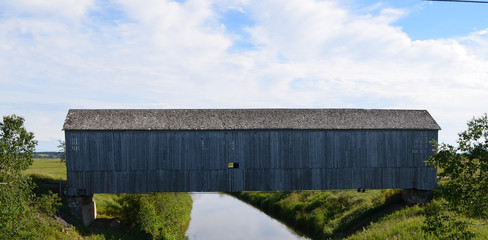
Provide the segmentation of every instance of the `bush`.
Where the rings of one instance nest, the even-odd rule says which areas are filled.
[[[426,161],[427,166],[443,169],[439,176],[444,177],[445,181],[439,186],[439,191],[446,200],[441,204],[430,204],[425,210],[426,218],[424,222],[423,230],[434,234],[441,238],[454,239],[466,239],[473,238],[474,234],[468,230],[468,223],[462,220],[463,216],[460,215],[481,219],[486,219],[488,211],[488,116],[486,113],[483,117],[475,118],[468,122],[468,129],[459,134],[458,143],[457,147],[445,144],[432,143],[437,147],[437,152]]]
[[[447,211],[447,206],[446,202],[440,202],[434,201],[427,205],[424,210],[426,216],[423,222],[422,230],[428,233],[431,233],[441,239],[472,239],[476,236],[473,232],[469,231],[467,223],[458,219],[458,218],[453,215],[454,213]]]
[[[57,209],[58,208],[62,205],[61,203],[61,199],[58,195],[53,193],[52,193],[49,189],[48,194],[44,194],[40,196],[35,198],[34,206],[37,211],[45,214],[52,217],[56,215]]]
[[[187,239],[185,232],[189,222],[192,203],[191,197],[185,193],[155,193],[153,194],[124,194],[116,201],[121,205],[116,215],[126,224],[132,227],[136,227],[143,231],[152,235],[156,239]]]
[[[438,175],[445,177],[446,181],[441,189],[442,194],[448,202],[448,205],[450,209],[471,217],[485,219],[488,214],[488,174],[488,115],[486,114],[479,118],[475,118],[468,122],[468,129],[459,134],[458,147],[445,144],[438,145],[438,151],[427,160],[426,164],[434,168],[440,168],[444,171]]]
[[[32,191],[34,185],[29,178],[22,177],[14,180],[10,180],[7,184],[0,184],[0,239],[44,239],[51,235],[48,231],[48,223],[42,220],[42,215],[53,216],[56,211],[56,206],[59,206],[59,198],[56,194],[46,195],[42,195],[36,199]]]
[[[26,130],[23,125],[24,119],[15,115],[3,116],[3,122],[0,122],[0,229],[0,239],[46,239],[50,234],[47,229],[49,229],[47,221],[42,221],[42,214],[55,215],[55,208],[59,203],[59,198],[53,194],[41,196],[37,199],[33,192],[34,185],[30,178],[24,177],[20,172],[26,170],[33,162],[32,158],[37,141],[34,140],[34,134]]]
[[[31,238],[30,233],[31,223],[29,220],[33,217],[33,213],[31,212],[29,207],[31,195],[31,190],[32,188],[29,182],[24,179],[18,179],[16,180],[12,180],[0,185],[0,239]]]

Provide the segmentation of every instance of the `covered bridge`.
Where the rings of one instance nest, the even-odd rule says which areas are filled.
[[[439,126],[426,110],[309,109],[181,109],[139,110],[69,110],[64,126],[66,145],[66,158],[69,195],[89,195],[95,193],[195,192],[273,191],[277,190],[352,189],[364,188],[371,189],[399,188],[408,189],[431,190],[436,186],[436,171],[425,166],[424,162],[432,153],[431,140],[437,140]]]

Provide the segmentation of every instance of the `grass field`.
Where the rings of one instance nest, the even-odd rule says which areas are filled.
[[[62,164],[59,159],[37,158],[35,158],[32,166],[23,173],[27,175],[32,175],[32,174],[45,177],[54,180],[58,180],[60,179],[66,181],[67,177],[66,172],[66,166],[63,162]]]

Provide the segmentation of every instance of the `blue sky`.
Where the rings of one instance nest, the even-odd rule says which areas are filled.
[[[467,121],[488,111],[488,4],[436,2],[415,0],[393,1],[356,0],[338,1],[291,0],[287,1],[215,0],[168,1],[164,0],[3,0],[0,4],[0,115],[17,114],[25,117],[28,130],[33,131],[39,143],[37,151],[56,150],[57,140],[63,139],[62,125],[68,109],[127,108],[368,108],[427,109],[441,126],[440,141],[455,143],[457,133],[464,130]]]

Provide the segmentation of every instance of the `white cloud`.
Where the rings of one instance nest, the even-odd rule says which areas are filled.
[[[23,112],[30,117],[43,116],[40,122],[32,126],[42,139],[59,138],[59,133],[48,133],[60,128],[67,108],[157,108],[276,107],[412,108],[429,110],[444,128],[441,134],[451,141],[473,115],[479,115],[488,109],[488,75],[488,35],[483,30],[462,38],[413,41],[399,28],[391,24],[406,14],[406,10],[386,8],[375,14],[357,14],[331,1],[248,1],[220,2],[188,0],[183,3],[151,0],[136,1],[120,0],[109,3],[112,13],[99,1],[65,1],[37,1],[28,6],[25,1],[4,3],[0,6],[16,9],[14,14],[0,16],[0,101],[11,110],[26,103],[36,106],[37,102],[57,106],[55,111],[40,104],[37,110],[27,109]],[[246,28],[251,37],[252,48],[230,51],[235,36],[228,35],[220,20],[220,11],[239,9],[253,18],[253,25]],[[60,17],[75,16],[76,21],[60,21],[47,15],[36,17],[35,12],[65,12]],[[0,103],[0,114],[8,113]]]
[[[203,54],[207,61],[216,57],[223,52],[231,45],[231,41],[223,35],[223,29],[219,29],[220,25],[216,21],[216,15],[212,10],[210,2],[206,1],[189,0],[182,4],[170,1],[149,0],[139,1],[119,0],[118,2],[129,16],[136,22],[129,31],[136,41],[142,42],[146,42],[158,50],[163,54],[170,54],[173,58],[175,54],[184,57],[192,56],[192,59],[200,58]]]
[[[94,0],[4,0],[0,3],[0,7],[6,8],[10,11],[15,11],[15,13],[27,14],[31,15],[57,15],[62,16],[68,18],[79,17],[85,14],[88,9],[94,6]]]
[[[269,48],[272,54],[267,56],[263,62],[279,65],[281,60],[287,62],[286,73],[281,79],[305,78],[320,79],[330,83],[322,87],[342,90],[339,94],[343,102],[347,102],[347,95],[363,96],[367,98],[381,98],[398,99],[387,105],[394,107],[398,105],[412,107],[423,108],[436,106],[441,107],[443,111],[452,113],[452,105],[458,105],[457,111],[473,111],[487,104],[479,100],[488,90],[486,81],[487,73],[487,62],[479,57],[458,39],[413,41],[397,27],[390,26],[391,14],[402,15],[402,11],[384,10],[377,16],[356,16],[327,2],[297,1],[287,1],[288,5],[266,2],[270,5],[263,6],[259,3],[256,11],[262,11],[259,15],[266,16],[256,26],[249,29],[263,50],[260,54],[269,54]],[[449,101],[439,102],[434,99],[459,99],[454,103]],[[311,87],[310,92],[325,91],[325,89]],[[281,92],[289,97],[293,90]]]

